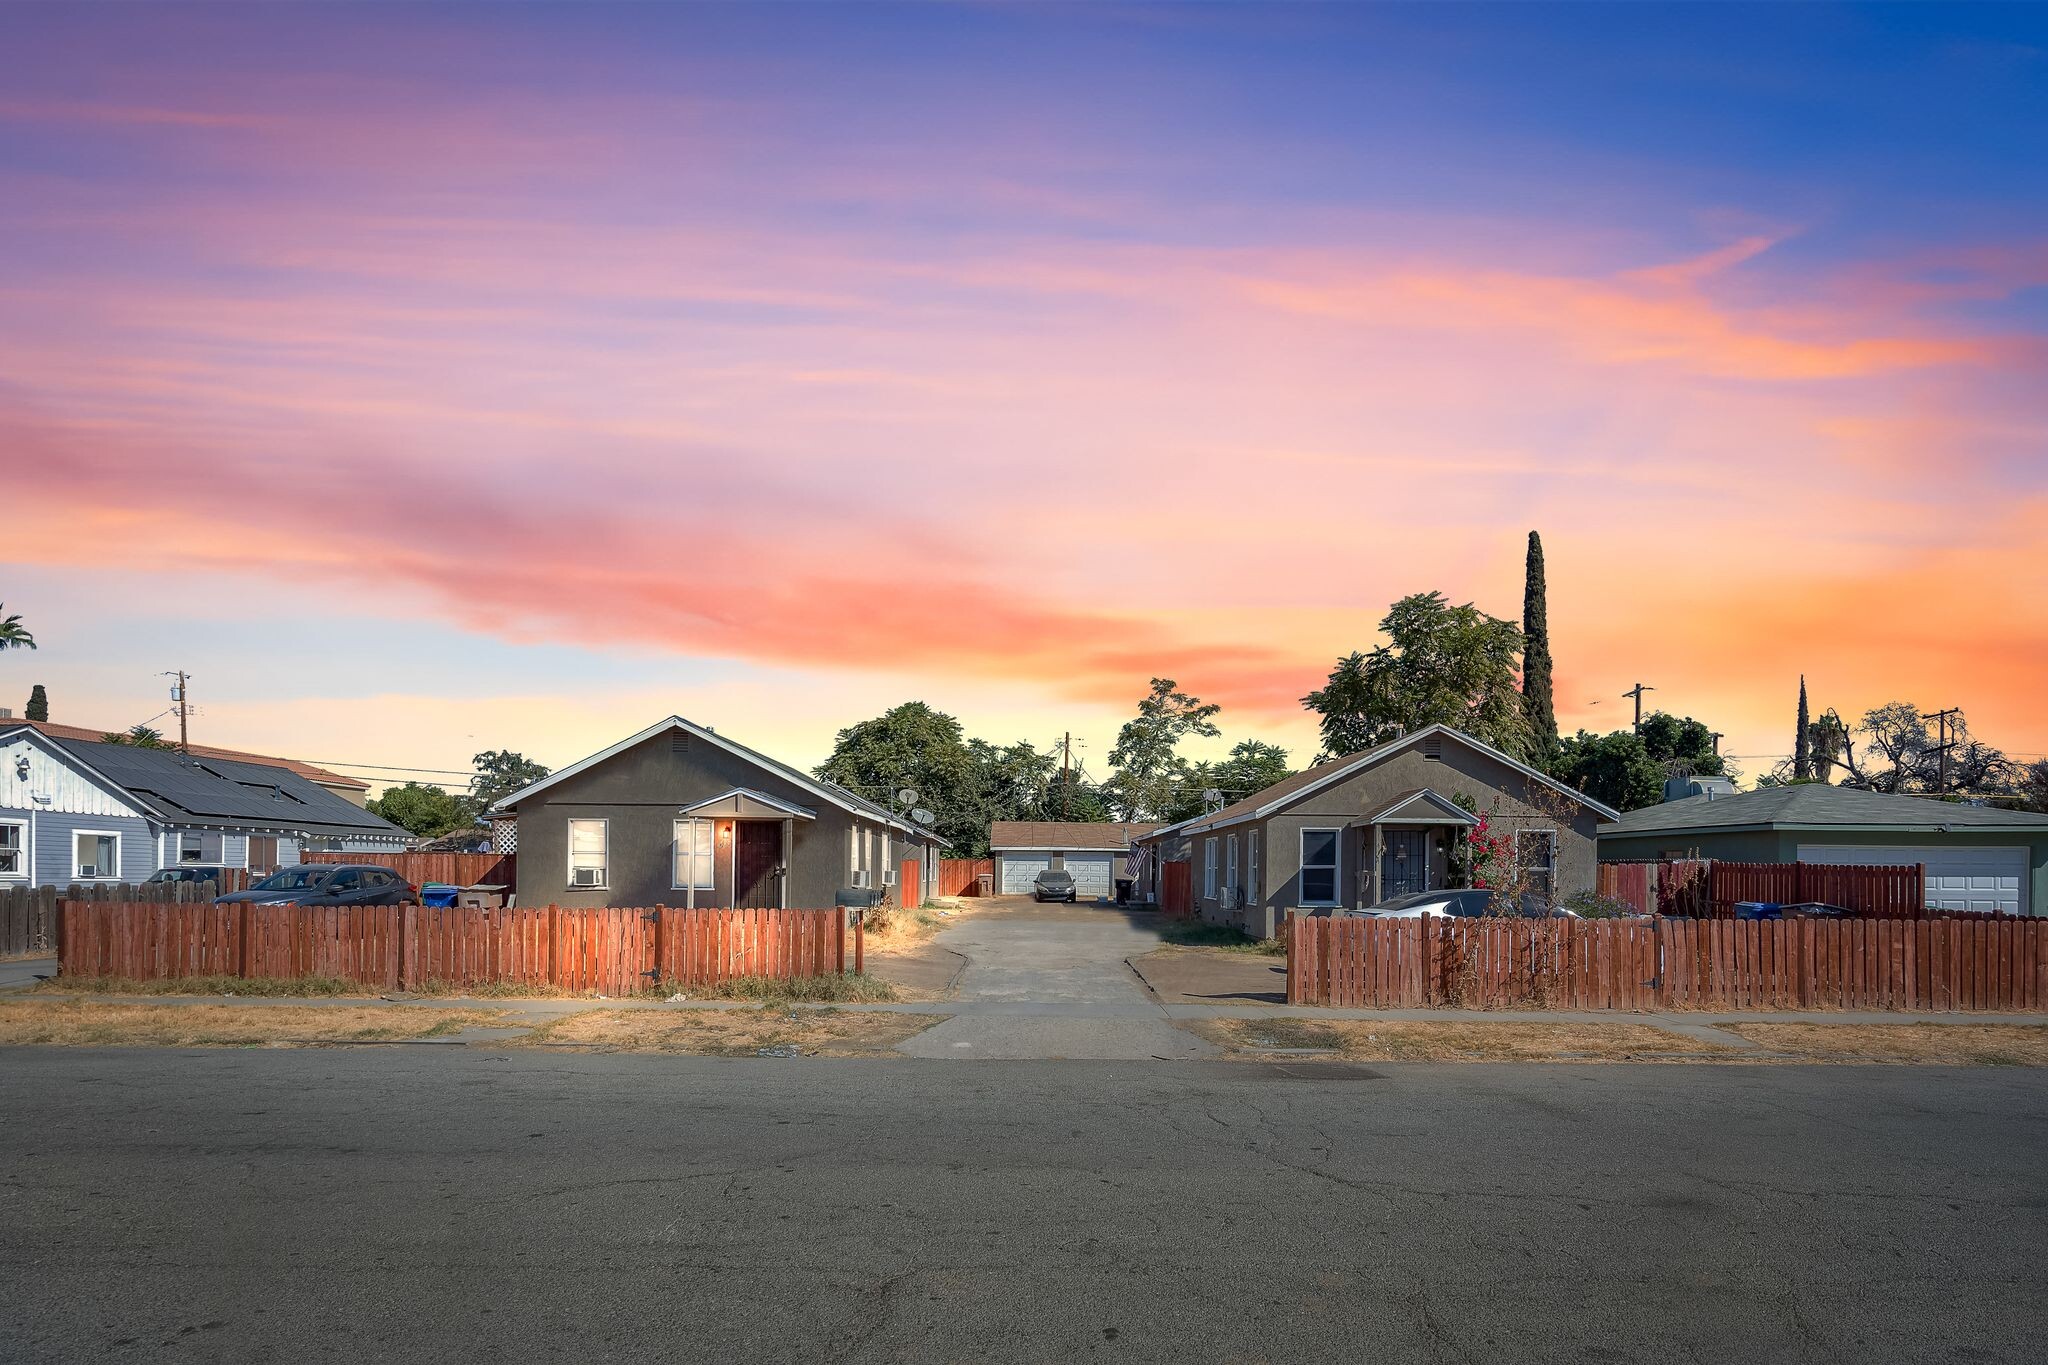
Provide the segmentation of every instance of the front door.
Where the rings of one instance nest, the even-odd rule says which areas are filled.
[[[1428,890],[1427,831],[1413,828],[1388,827],[1383,830],[1382,900]]]
[[[783,859],[781,822],[744,820],[736,825],[734,905],[739,908],[778,908],[781,903],[780,877]]]

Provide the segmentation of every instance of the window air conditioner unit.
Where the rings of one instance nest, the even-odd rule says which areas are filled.
[[[856,869],[852,874],[852,885],[857,888],[864,888],[869,886],[869,873],[864,869]]]
[[[885,869],[883,872],[883,886],[891,886],[895,885],[897,877],[897,873],[891,869]]]
[[[596,868],[583,867],[574,869],[572,877],[572,885],[579,888],[596,888],[602,886],[602,879],[601,870]]]
[[[1235,910],[1239,908],[1239,893],[1235,888],[1227,887],[1222,890],[1220,897],[1221,908],[1225,910]]]

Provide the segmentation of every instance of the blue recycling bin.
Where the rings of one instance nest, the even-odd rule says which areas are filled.
[[[449,884],[426,883],[421,886],[421,901],[423,905],[431,907],[455,907],[461,889]]]

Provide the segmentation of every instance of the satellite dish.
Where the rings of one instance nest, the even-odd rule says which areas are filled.
[[[920,793],[912,788],[904,787],[896,793],[899,802],[906,806],[914,806],[920,798]]]
[[[911,813],[912,820],[918,825],[929,826],[935,823],[936,817],[934,813],[929,810],[920,807],[915,809]]]

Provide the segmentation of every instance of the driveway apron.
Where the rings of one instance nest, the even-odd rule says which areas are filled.
[[[1207,1042],[1172,1025],[1163,1006],[1147,992],[1125,960],[1158,947],[1158,939],[1138,917],[1110,906],[1038,906],[1023,897],[1007,899],[939,936],[936,942],[968,959],[957,988],[958,1015],[901,1045],[901,1051],[915,1056],[964,1060],[1076,1058],[1130,1059],[1199,1057],[1215,1052]]]

